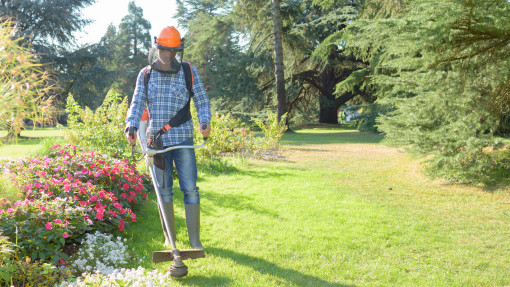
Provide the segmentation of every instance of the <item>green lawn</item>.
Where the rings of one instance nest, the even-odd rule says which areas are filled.
[[[287,157],[281,161],[248,160],[243,162],[232,160],[233,169],[228,173],[219,175],[201,174],[199,183],[202,207],[202,236],[207,258],[186,262],[191,273],[183,279],[175,279],[175,285],[220,286],[276,286],[370,286],[374,285],[419,286],[508,286],[510,282],[510,194],[508,188],[486,188],[441,184],[424,177],[421,172],[419,162],[396,149],[381,145],[379,135],[335,128],[301,129],[283,137],[283,154]],[[143,257],[143,267],[167,270],[170,264],[151,264],[151,251],[164,249],[154,195],[144,217],[130,229],[131,243],[135,251]],[[178,246],[188,248],[181,192],[176,192],[176,206]]]
[[[206,248],[207,258],[184,262],[189,266],[189,276],[172,280],[175,286],[389,286],[510,286],[510,189],[506,187],[481,187],[447,184],[432,180],[422,175],[419,159],[410,157],[398,149],[383,146],[379,135],[340,128],[303,128],[284,136],[282,146],[283,159],[278,161],[228,159],[232,167],[225,173],[199,172],[202,212],[202,242]],[[156,264],[151,263],[151,251],[165,249],[154,194],[141,217],[127,231],[130,246],[143,260],[141,265],[146,268],[158,268],[165,272],[171,263]],[[176,191],[175,201],[178,247],[188,248],[181,191]]]
[[[21,132],[21,138],[17,138],[17,144],[9,144],[5,143],[0,145],[0,157],[18,158],[18,157],[26,155],[27,153],[36,148],[39,142],[43,139],[51,137],[62,137],[62,131],[54,127],[50,128],[26,129]],[[7,132],[3,130],[0,130],[0,139],[5,138]]]

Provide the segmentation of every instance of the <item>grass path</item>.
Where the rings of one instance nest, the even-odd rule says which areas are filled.
[[[206,248],[207,258],[186,262],[191,272],[183,279],[174,279],[175,286],[279,286],[377,286],[510,286],[510,193],[508,188],[490,189],[457,185],[447,185],[432,181],[421,174],[419,161],[379,143],[381,139],[378,135],[359,133],[350,129],[300,129],[295,133],[286,135],[283,140],[283,153],[285,160],[275,162],[260,160],[233,161],[229,173],[217,174],[201,173],[199,183],[202,207],[202,241]],[[129,230],[133,249],[143,257],[143,267],[167,270],[170,264],[152,264],[150,258],[152,250],[165,250],[155,202],[154,195],[142,219]],[[178,247],[188,247],[181,192],[177,191],[175,198]]]

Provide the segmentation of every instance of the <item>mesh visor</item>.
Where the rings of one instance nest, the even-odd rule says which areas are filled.
[[[183,48],[167,48],[159,45],[157,46],[153,46],[149,54],[148,60],[151,68],[159,72],[172,74],[176,73],[180,70],[183,56]]]

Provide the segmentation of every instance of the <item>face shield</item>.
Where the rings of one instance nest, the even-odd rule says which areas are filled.
[[[155,44],[152,48],[149,54],[148,60],[151,68],[159,72],[163,73],[174,74],[178,72],[181,67],[183,56],[183,44],[179,47],[175,48],[168,47],[161,45]]]

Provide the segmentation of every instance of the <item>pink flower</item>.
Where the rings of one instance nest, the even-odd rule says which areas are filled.
[[[129,193],[132,197],[136,197],[136,193],[132,191]]]
[[[61,224],[63,222],[59,219],[55,219],[54,222],[58,224]]]
[[[128,202],[130,202],[134,199],[131,197],[129,197],[127,198]]]
[[[125,190],[129,189],[129,185],[127,183],[123,185],[122,188]]]
[[[66,264],[66,261],[64,259],[60,258],[59,261],[61,264]]]
[[[51,230],[52,228],[52,222],[48,222],[45,226],[47,230]]]
[[[118,157],[119,155],[119,153],[117,151],[114,155],[114,157]]]
[[[41,211],[44,211],[46,209],[45,206],[41,206]]]
[[[98,220],[102,220],[104,216],[104,213],[99,213],[99,211],[96,215],[96,217]]]
[[[49,188],[49,184],[46,184],[42,187],[46,190]]]
[[[63,233],[63,238],[68,238],[68,233],[66,232]]]
[[[106,197],[105,193],[103,190],[99,192],[99,197],[104,198]]]
[[[127,199],[127,197],[126,193],[122,193],[121,196],[121,197],[125,199],[126,197]]]
[[[46,172],[42,171],[40,174],[41,177],[44,177],[48,174]]]
[[[38,181],[35,185],[36,188],[39,189],[41,188],[41,185]]]
[[[47,196],[51,197],[53,194],[51,191],[47,191],[49,192],[46,192]]]
[[[65,185],[64,187],[64,191],[68,192],[71,191],[71,186],[69,185]]]
[[[125,227],[124,221],[121,219],[119,225],[119,229],[121,232],[124,231]]]

